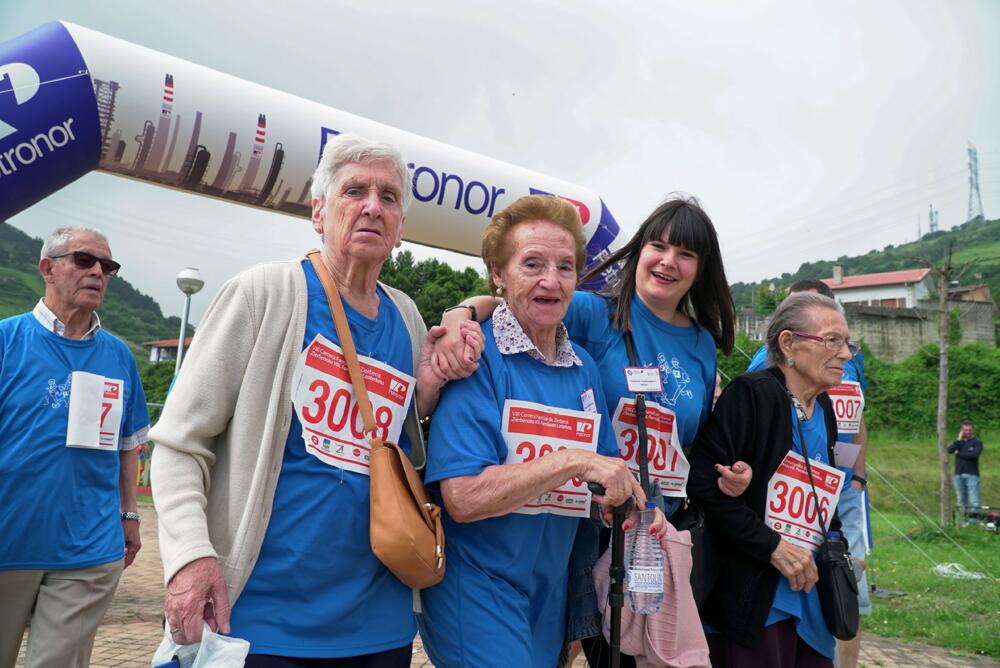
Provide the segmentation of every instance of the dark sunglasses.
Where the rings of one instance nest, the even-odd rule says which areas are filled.
[[[121,267],[121,265],[115,261],[98,257],[90,253],[82,251],[74,251],[67,253],[51,256],[51,259],[57,259],[71,256],[76,267],[83,269],[90,269],[96,263],[100,263],[102,272],[106,275],[115,276]]]

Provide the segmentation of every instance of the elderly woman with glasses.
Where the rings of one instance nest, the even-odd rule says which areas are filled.
[[[688,493],[703,505],[719,545],[722,561],[717,583],[701,613],[708,635],[713,666],[832,666],[835,640],[824,621],[816,588],[817,570],[813,554],[826,530],[840,531],[835,509],[845,475],[833,466],[833,446],[838,432],[833,408],[826,390],[840,384],[845,365],[856,352],[841,307],[830,298],[809,292],[790,295],[774,313],[767,333],[768,368],[733,379],[722,394],[713,413],[701,429],[692,456]],[[728,465],[740,459],[751,464],[755,474],[744,494],[736,498],[723,494],[717,484],[716,464]]]

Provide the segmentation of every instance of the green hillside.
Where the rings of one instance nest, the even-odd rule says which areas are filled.
[[[890,245],[881,250],[873,250],[864,255],[853,257],[842,256],[833,260],[805,263],[793,274],[788,273],[756,283],[735,283],[732,288],[737,307],[751,306],[754,292],[758,285],[772,283],[777,287],[787,287],[798,280],[809,278],[827,278],[832,276],[832,266],[837,263],[843,265],[845,276],[890,271],[921,267],[913,258],[921,256],[939,264],[949,244],[954,244],[953,264],[958,268],[967,263],[973,263],[961,278],[961,285],[987,283],[995,296],[1000,295],[1000,219],[987,221],[974,220],[947,231],[940,231],[926,234],[918,241],[898,246]]]
[[[146,355],[140,344],[144,341],[177,337],[181,319],[174,317],[165,318],[156,302],[150,297],[139,292],[123,279],[115,277],[111,280],[104,303],[99,312],[103,326],[129,343],[140,360],[145,359]],[[37,267],[42,241],[29,236],[5,222],[0,222],[0,319],[31,310],[45,291]]]

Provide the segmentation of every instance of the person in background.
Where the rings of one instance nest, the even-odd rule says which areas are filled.
[[[980,439],[975,436],[974,424],[967,420],[962,423],[960,431],[956,439],[948,448],[948,454],[956,454],[954,482],[958,505],[962,510],[966,519],[974,524],[979,523],[980,503],[980,479],[978,461],[983,449],[983,445]]]
[[[716,539],[721,561],[717,581],[702,610],[714,668],[831,667],[836,643],[824,621],[815,585],[818,576],[813,554],[823,536],[820,526],[834,533],[841,529],[833,500],[842,488],[846,474],[832,466],[837,424],[828,390],[841,382],[844,367],[855,351],[840,304],[820,294],[801,293],[792,295],[779,305],[768,326],[768,368],[733,379],[723,392],[716,407],[700,431],[691,456],[690,496],[702,504]],[[740,460],[750,462],[755,474],[744,494],[734,498],[720,491],[716,466]],[[819,491],[812,490],[811,477]]]
[[[137,448],[147,441],[149,416],[135,360],[126,344],[102,328],[98,313],[110,281],[121,267],[113,258],[107,238],[95,229],[64,227],[56,230],[44,241],[38,266],[46,291],[32,312],[0,320],[0,666],[14,666],[26,624],[31,623],[25,662],[27,667],[87,667],[96,631],[113,598],[122,570],[132,564],[141,546],[136,498]]]
[[[342,372],[346,363],[318,272],[309,260],[299,259],[255,266],[226,283],[208,308],[152,436],[156,444],[152,464],[153,495],[160,519],[160,543],[166,583],[165,619],[177,643],[199,642],[203,623],[251,641],[247,668],[288,668],[321,665],[360,668],[407,668],[416,627],[412,612],[412,592],[371,553],[367,438],[357,426],[357,405],[351,385]],[[448,376],[436,373],[429,363],[433,332],[429,334],[412,299],[377,280],[382,266],[401,241],[411,182],[404,160],[391,145],[343,133],[328,142],[312,179],[312,225],[320,240],[322,266],[334,277],[358,356],[370,377],[389,390],[369,392],[383,436],[407,452],[423,444],[414,417],[429,415]],[[474,361],[483,346],[477,325],[465,327],[464,354]],[[472,361],[457,374],[472,373]]]
[[[859,350],[845,365],[841,384],[829,391],[838,417],[838,442],[853,443],[859,445],[853,465],[840,467],[849,475],[849,482],[842,492],[838,506],[838,513],[851,554],[858,583],[859,612],[862,616],[871,614],[870,591],[865,570],[865,561],[867,550],[867,496],[865,492],[867,484],[866,461],[868,433],[863,413],[864,394],[867,390],[863,352]],[[839,668],[856,668],[860,654],[861,632],[852,639],[836,641]],[[820,279],[803,279],[792,284],[789,289],[789,295],[811,291],[835,300],[833,290]],[[757,351],[747,369],[750,372],[765,368],[768,348],[765,344]]]

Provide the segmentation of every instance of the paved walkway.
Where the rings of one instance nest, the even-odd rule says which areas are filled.
[[[156,530],[156,515],[151,505],[139,508],[144,520],[141,527],[143,546],[133,566],[125,571],[112,604],[97,634],[91,666],[97,668],[148,668],[153,654],[162,637],[161,614],[164,591]],[[1000,668],[1000,662],[984,657],[955,656],[942,649],[913,642],[906,642],[865,634],[862,641],[861,665],[867,667],[901,668],[906,667],[935,668]],[[411,668],[433,668],[417,637]],[[586,668],[586,662],[581,658],[574,664],[574,668]],[[17,666],[23,666],[23,647]]]

